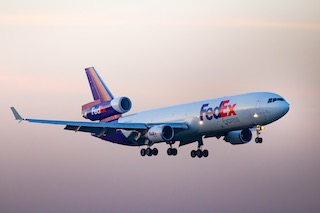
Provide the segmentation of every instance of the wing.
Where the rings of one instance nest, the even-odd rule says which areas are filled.
[[[86,132],[97,133],[107,130],[114,130],[118,129],[129,130],[135,130],[139,131],[146,130],[153,126],[162,124],[164,123],[155,123],[151,124],[139,123],[118,123],[117,121],[109,122],[85,122],[71,121],[53,120],[31,119],[23,118],[17,111],[14,107],[10,107],[14,115],[16,120],[23,121],[27,121],[33,123],[49,124],[60,125],[66,125],[64,129],[69,130]],[[188,126],[184,123],[165,123],[165,124],[170,126],[175,129],[188,129]]]

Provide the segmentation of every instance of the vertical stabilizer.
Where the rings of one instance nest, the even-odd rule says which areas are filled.
[[[82,106],[82,111],[83,111],[97,104],[99,104],[105,102],[110,101],[114,98],[112,94],[107,87],[99,75],[94,68],[95,67],[90,67],[85,69],[93,97],[94,101],[86,104]]]
[[[90,67],[85,69],[88,79],[92,93],[93,97],[95,101],[99,99],[102,102],[104,102],[112,100],[114,98],[112,94],[107,87],[99,75],[94,68],[95,67]]]

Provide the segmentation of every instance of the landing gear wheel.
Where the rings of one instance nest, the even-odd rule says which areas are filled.
[[[167,151],[167,153],[170,157],[172,154],[172,148],[168,148]]]
[[[158,149],[156,148],[155,147],[152,151],[152,155],[157,156],[158,154]]]
[[[196,154],[200,159],[203,155],[202,152],[199,148],[196,152]]]
[[[172,155],[175,156],[177,155],[177,149],[176,148],[172,148]]]
[[[202,137],[201,137],[197,139],[198,143],[198,149],[196,150],[192,150],[191,153],[191,157],[193,158],[197,157],[200,158],[204,157],[208,157],[209,153],[208,150],[202,150],[203,142]]]
[[[171,148],[171,147],[167,149],[167,154],[170,156],[176,156],[177,154],[177,149],[175,148]]]
[[[196,152],[197,151],[193,150],[191,152],[191,157],[194,158],[197,156]]]
[[[262,143],[263,141],[264,140],[260,137],[256,137],[258,138],[255,138],[255,142],[258,143]]]
[[[146,154],[149,156],[152,156],[152,149],[151,148],[147,148],[146,150]]]
[[[141,156],[145,156],[146,154],[146,149],[143,148],[143,150],[142,148],[140,152]]]
[[[191,152],[191,156],[192,158],[199,157],[199,158],[206,157],[204,158],[208,157],[209,153],[209,151],[207,150],[201,150],[200,148],[197,150],[192,150]]]
[[[208,150],[203,150],[202,153],[203,157],[206,157],[204,158],[208,157],[209,153]]]
[[[145,155],[149,156],[153,156],[151,155],[157,156],[158,154],[158,150],[157,148],[151,149],[149,146],[148,148],[144,149],[146,148],[142,148],[140,151],[141,156],[147,156]]]

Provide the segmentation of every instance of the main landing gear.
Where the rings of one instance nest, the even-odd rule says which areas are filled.
[[[176,143],[175,142],[175,141],[171,142],[167,142],[167,144],[171,145],[170,146],[167,150],[167,154],[170,156],[176,156],[177,154],[177,149],[176,148],[172,148],[172,144]]]
[[[145,155],[149,156],[153,156],[151,155],[157,156],[158,154],[158,149],[156,148],[152,149],[149,147],[146,149],[143,148],[143,150],[142,148],[140,152],[141,156],[147,156]]]
[[[208,150],[204,149],[206,150],[202,150],[203,142],[201,137],[198,141],[198,149],[196,150],[192,150],[191,153],[191,157],[194,158],[197,156],[198,158],[207,157],[208,157],[209,153]]]
[[[198,158],[207,157],[208,157],[209,153],[208,150],[203,150],[200,149],[196,150],[192,150],[191,153],[191,157],[194,158],[197,156]]]
[[[148,148],[142,148],[140,152],[141,156],[153,156],[151,155],[157,156],[158,154],[158,149],[156,148],[152,149],[149,145]],[[166,143],[170,145],[170,148],[167,149],[167,154],[170,156],[176,156],[178,151],[177,150],[176,148],[172,148],[172,144],[176,143],[175,142],[175,141],[172,142],[170,141]]]
[[[257,125],[256,130],[257,137],[255,138],[255,142],[258,143],[262,143],[263,142],[263,138],[260,137],[261,131],[264,130],[264,126]]]

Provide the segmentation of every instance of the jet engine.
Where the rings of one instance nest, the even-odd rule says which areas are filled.
[[[146,136],[152,142],[171,141],[174,136],[174,131],[172,127],[167,125],[156,125],[158,126],[154,126],[149,129]]]
[[[244,144],[250,142],[252,138],[252,132],[248,129],[242,129],[244,130],[239,130],[228,132],[226,136],[224,138],[225,141],[231,143],[233,145]]]
[[[116,98],[111,100],[110,103],[113,109],[121,114],[128,112],[131,108],[132,105],[130,99],[126,97],[119,97],[121,98]]]
[[[112,99],[111,101],[105,102],[91,106],[83,111],[83,117],[87,119],[89,119],[93,121],[98,120],[102,120],[109,117],[122,114],[128,112],[131,108],[132,105],[130,99],[126,97],[120,97],[118,98]]]

